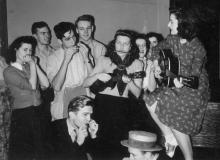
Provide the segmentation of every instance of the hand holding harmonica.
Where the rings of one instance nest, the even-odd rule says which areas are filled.
[[[74,54],[75,55],[79,50],[79,47],[78,46],[74,46],[72,47],[71,47],[65,50],[65,59],[68,63],[72,58]]]
[[[76,140],[79,145],[82,145],[83,144],[85,140],[88,135],[87,128],[86,126],[82,126],[78,128],[79,129],[75,131],[77,131],[77,136]]]
[[[98,124],[93,120],[92,119],[89,123],[89,127],[88,130],[92,139],[96,138],[96,134],[98,130]]]

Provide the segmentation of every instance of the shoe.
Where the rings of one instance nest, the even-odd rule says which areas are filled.
[[[165,143],[166,153],[171,159],[173,156],[174,156],[177,145],[172,145],[168,143]]]
[[[174,156],[176,148],[178,145],[177,141],[176,140],[176,139],[173,134],[169,134],[171,135],[166,135],[165,138],[165,142],[166,154],[171,158]]]

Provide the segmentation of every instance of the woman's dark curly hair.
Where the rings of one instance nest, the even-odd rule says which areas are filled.
[[[144,34],[138,33],[140,34],[136,34],[135,39],[135,44],[138,49],[138,47],[136,43],[136,40],[141,39],[145,40],[146,44],[146,55],[145,56],[146,58],[150,47],[150,42],[146,35]],[[139,58],[139,53],[138,56]],[[139,51],[140,50],[138,50],[138,51]]]
[[[107,57],[109,57],[112,61],[114,63],[118,56],[115,50],[115,46],[116,40],[118,36],[125,36],[129,38],[130,40],[131,48],[128,55],[126,56],[130,56],[129,60],[129,64],[127,65],[130,65],[136,58],[137,60],[139,56],[138,51],[139,53],[137,46],[135,44],[135,36],[136,32],[131,30],[124,30],[120,29],[116,31],[114,38],[107,46],[106,58]]]
[[[162,41],[163,39],[164,41],[164,38],[162,34],[160,33],[152,32],[150,32],[146,34],[147,39],[149,40],[149,38],[154,37],[157,39],[158,43]]]
[[[193,15],[192,10],[185,10],[181,9],[177,9],[175,10],[171,10],[170,13],[175,15],[178,21],[178,29],[177,27],[178,34],[180,37],[189,41],[190,41],[195,37],[197,36],[198,30],[196,17]]]
[[[29,44],[32,46],[32,54],[33,56],[37,43],[36,39],[32,36],[22,36],[17,38],[11,43],[11,45],[9,47],[6,55],[4,55],[7,63],[10,64],[11,62],[15,62],[16,60],[16,50],[18,50],[24,43]]]

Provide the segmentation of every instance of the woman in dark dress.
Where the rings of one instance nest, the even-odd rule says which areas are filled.
[[[190,139],[190,135],[198,134],[201,128],[202,121],[209,98],[209,87],[208,76],[205,69],[206,56],[206,52],[202,44],[197,37],[197,28],[195,23],[194,17],[189,14],[191,12],[184,12],[181,10],[174,10],[176,11],[171,11],[170,18],[168,25],[171,31],[171,35],[168,36],[165,41],[161,42],[156,49],[171,49],[173,54],[173,55],[177,57],[180,63],[179,74],[181,78],[173,78],[174,86],[170,87],[162,86],[154,91],[153,94],[145,95],[144,99],[148,108],[150,111],[152,116],[164,134],[165,140],[165,146],[169,155],[173,157],[175,147],[171,147],[168,143],[175,144],[175,140],[172,140],[172,132],[181,149],[186,160],[193,160],[193,153]],[[159,51],[155,49],[154,56],[157,59]],[[191,80],[192,83],[186,83],[186,79]],[[155,77],[159,76],[158,72],[156,72]]]
[[[138,53],[133,40],[133,36],[131,32],[127,30],[118,30],[114,36],[114,40],[110,42],[109,46],[107,48],[107,55],[104,57],[100,57],[100,58],[92,73],[90,75],[84,82],[84,87],[90,87],[91,91],[96,92],[94,114],[95,119],[96,119],[100,126],[100,129],[98,133],[98,137],[97,150],[101,152],[101,160],[103,157],[110,158],[107,156],[116,157],[123,157],[122,153],[127,151],[120,145],[120,140],[121,140],[127,137],[127,133],[132,127],[133,120],[139,118],[133,113],[137,113],[137,104],[135,98],[131,100],[128,96],[130,91],[135,97],[139,97],[141,92],[142,82],[142,77],[136,78],[132,78],[128,75],[139,73],[143,70],[143,66],[142,62],[138,58]]]
[[[22,36],[15,39],[10,46],[9,51],[6,56],[6,60],[9,65],[3,72],[5,82],[9,88],[13,99],[9,142],[9,159],[12,160],[39,159],[43,158],[44,156],[42,133],[40,129],[42,125],[39,118],[39,109],[42,105],[41,102],[40,91],[39,93],[40,86],[43,90],[49,86],[49,82],[45,74],[41,70],[37,63],[36,59],[33,55],[33,51],[35,50],[36,42],[35,38],[31,36]]]

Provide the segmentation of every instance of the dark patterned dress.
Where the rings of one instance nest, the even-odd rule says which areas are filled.
[[[147,105],[152,105],[156,100],[158,101],[155,113],[156,113],[161,122],[168,126],[186,134],[192,135],[196,134],[200,131],[203,118],[209,98],[209,86],[208,77],[207,73],[205,69],[206,56],[206,52],[203,46],[200,41],[196,38],[189,42],[182,44],[180,42],[180,38],[176,36],[169,35],[166,40],[159,44],[159,49],[166,49],[170,48],[173,52],[178,58],[180,62],[180,75],[185,76],[199,76],[199,85],[198,89],[194,89],[184,86],[181,88],[175,88],[161,87],[157,89],[152,93],[148,95],[145,95],[144,99]],[[157,56],[157,52],[155,52],[154,58],[158,57]]]

